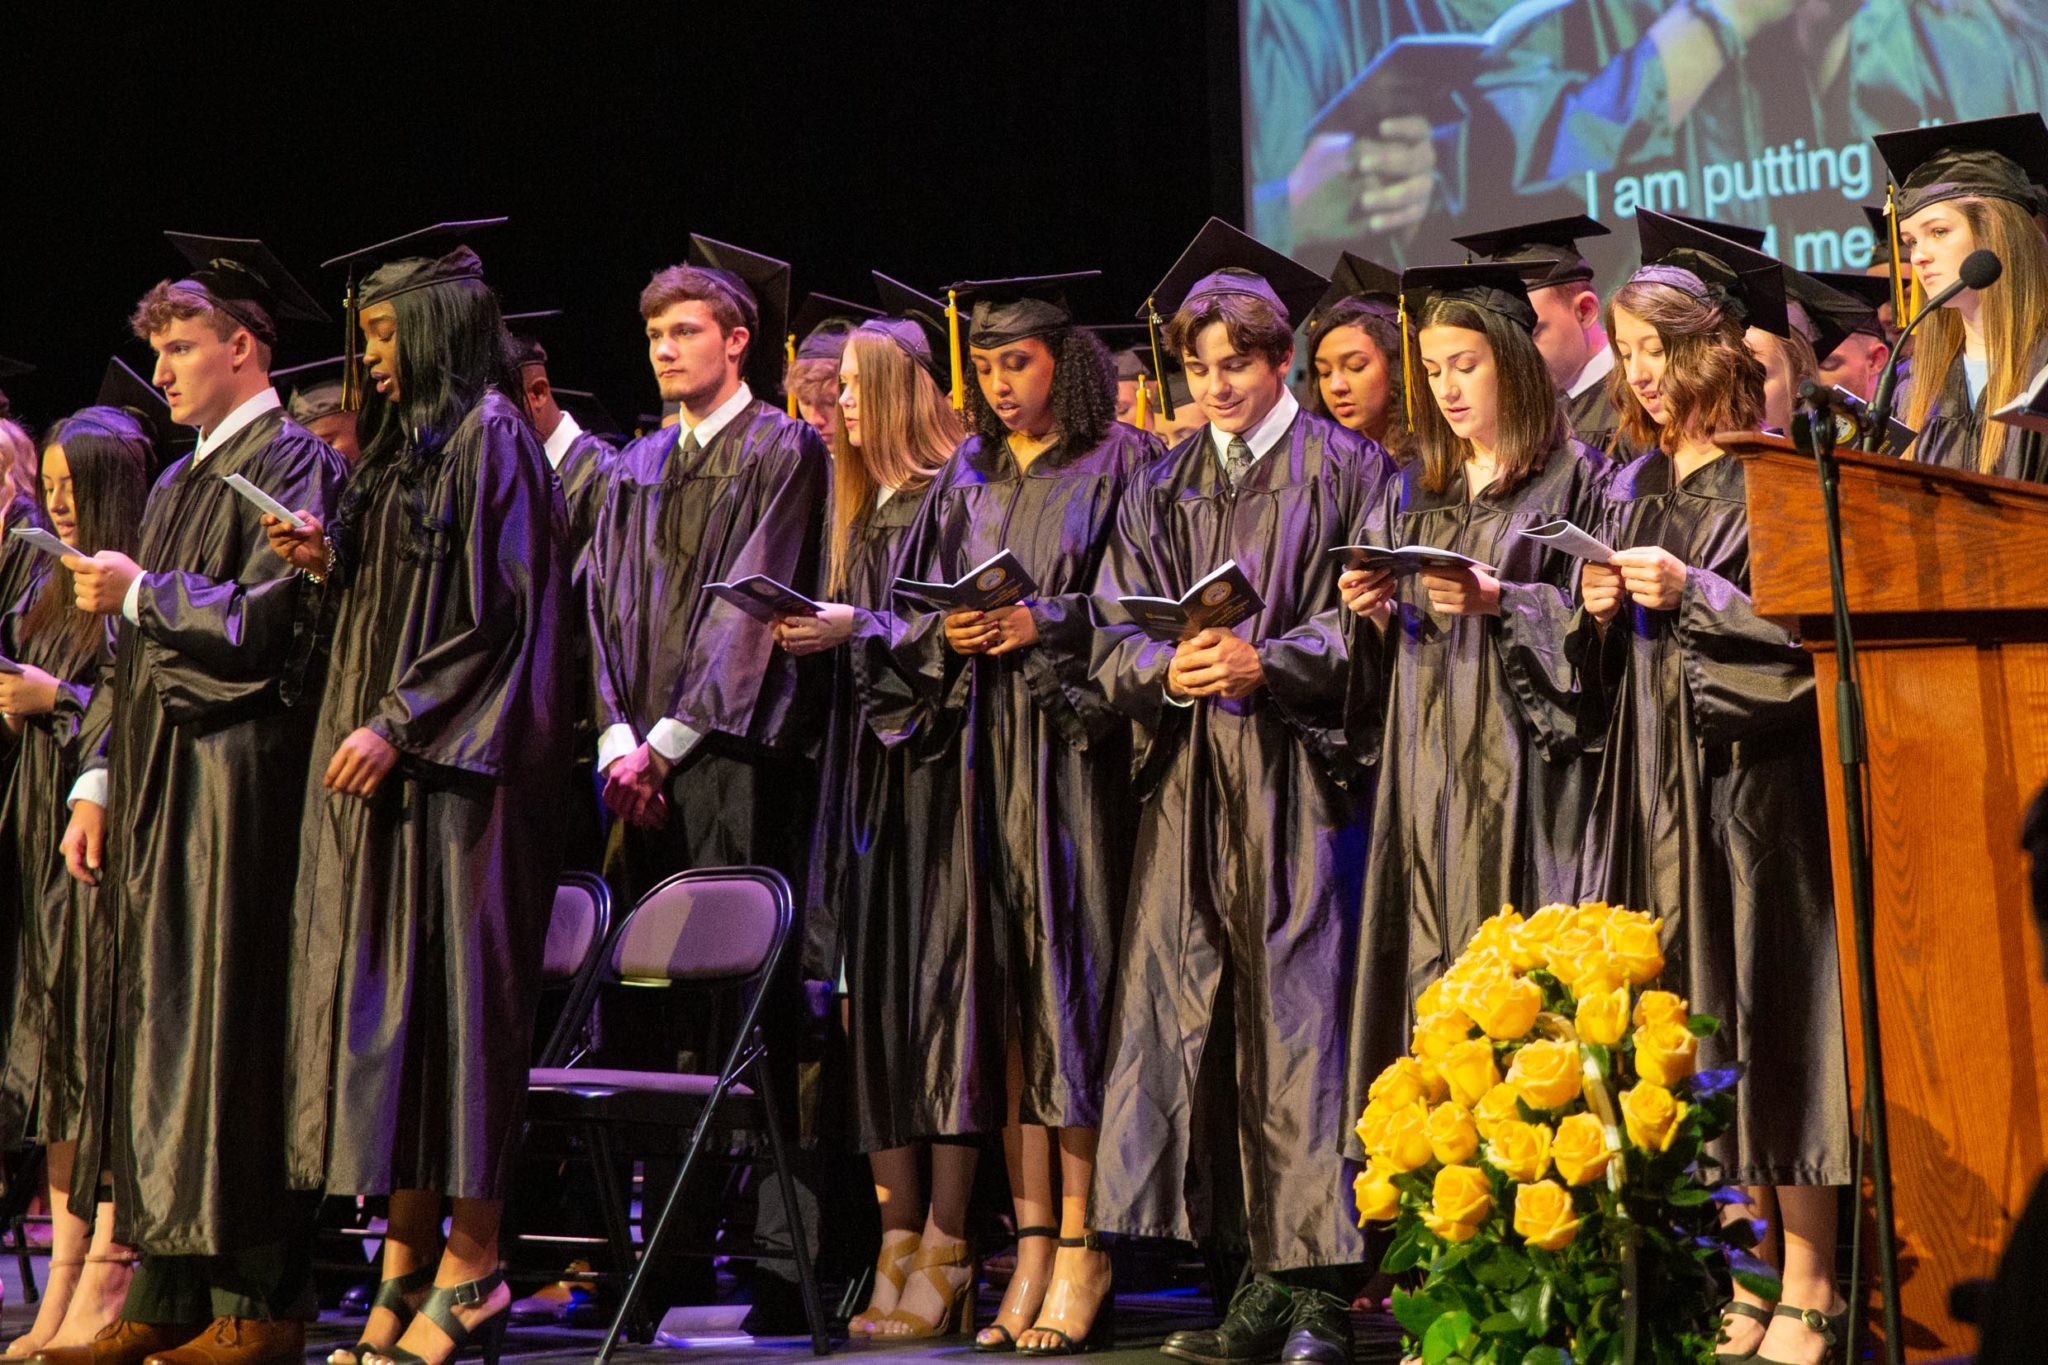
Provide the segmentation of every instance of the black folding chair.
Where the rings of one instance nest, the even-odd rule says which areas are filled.
[[[536,1068],[531,1075],[529,1122],[563,1125],[586,1133],[585,1149],[606,1198],[608,1225],[622,1261],[631,1257],[624,1193],[618,1190],[610,1137],[616,1128],[691,1131],[677,1173],[643,1246],[597,1360],[608,1361],[628,1323],[645,1324],[638,1308],[645,1277],[654,1263],[687,1184],[713,1132],[765,1131],[785,1207],[798,1209],[785,1133],[760,1019],[763,1005],[792,937],[796,913],[785,879],[769,868],[737,867],[684,871],[658,884],[628,913],[613,940],[610,976],[624,985],[686,986],[737,998],[739,1025],[718,1075],[563,1066]],[[792,1217],[792,1249],[816,1355],[831,1349],[809,1249],[800,1221]]]

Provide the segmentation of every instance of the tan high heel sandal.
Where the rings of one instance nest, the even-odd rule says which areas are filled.
[[[928,1320],[899,1307],[884,1315],[881,1322],[904,1325],[908,1331],[873,1333],[877,1338],[888,1340],[918,1340],[943,1336],[971,1329],[974,1295],[978,1279],[978,1267],[965,1240],[945,1246],[921,1248],[911,1267],[912,1272],[923,1272],[944,1303],[938,1320]],[[967,1274],[958,1284],[952,1283],[943,1271],[956,1266],[967,1266]]]
[[[875,1290],[879,1291],[884,1281],[891,1286],[897,1299],[901,1296],[913,1261],[921,1249],[921,1233],[913,1231],[885,1235],[875,1266]],[[848,1321],[849,1334],[873,1335],[877,1324],[887,1313],[874,1311],[874,1296],[871,1292],[869,1307]]]

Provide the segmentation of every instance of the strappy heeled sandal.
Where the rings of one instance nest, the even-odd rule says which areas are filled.
[[[1007,1353],[1017,1350],[1016,1337],[1009,1328],[998,1322],[983,1330],[974,1343],[974,1350],[983,1353]],[[1028,1239],[1048,1239],[1059,1242],[1058,1228],[1049,1226],[1029,1226],[1017,1228],[1016,1240],[1019,1244]],[[1001,1340],[983,1340],[988,1333],[1001,1333]],[[1034,1318],[1038,1310],[1035,1306],[1031,1313]]]
[[[878,1291],[884,1281],[891,1285],[898,1300],[907,1281],[910,1265],[921,1248],[921,1232],[911,1231],[885,1236],[875,1265],[875,1286]],[[874,1311],[872,1294],[869,1306],[848,1321],[848,1332],[857,1335],[874,1335],[876,1325],[887,1313]]]
[[[923,1272],[944,1304],[938,1319],[928,1320],[899,1306],[882,1318],[881,1322],[903,1325],[908,1331],[873,1333],[878,1340],[915,1340],[935,1338],[971,1328],[972,1306],[977,1277],[976,1266],[969,1244],[965,1240],[937,1248],[923,1246],[910,1266],[912,1273]],[[957,1266],[967,1266],[967,1274],[956,1285],[942,1272]]]
[[[474,1326],[466,1326],[452,1310],[484,1303],[494,1291],[505,1283],[502,1271],[493,1271],[484,1277],[456,1285],[432,1288],[416,1312],[440,1329],[454,1345],[450,1353],[436,1362],[403,1348],[372,1349],[360,1358],[364,1365],[452,1365],[473,1342],[480,1347],[483,1365],[498,1365],[510,1315],[509,1304]]]
[[[372,1313],[381,1308],[393,1314],[398,1322],[398,1332],[402,1335],[417,1310],[407,1299],[432,1287],[439,1257],[438,1252],[412,1271],[394,1278],[380,1280],[367,1311]],[[352,1348],[337,1348],[327,1356],[327,1365],[360,1365],[365,1356],[383,1349],[365,1339],[359,1339]]]
[[[1113,1285],[1104,1294],[1097,1306],[1085,1337],[1078,1343],[1063,1329],[1036,1323],[1029,1330],[1059,1338],[1054,1344],[1018,1347],[1020,1355],[1035,1357],[1069,1356],[1094,1352],[1112,1347],[1115,1339],[1116,1302]],[[1081,1237],[1059,1239],[1058,1244],[1061,1248],[1102,1251],[1098,1235],[1092,1232]]]

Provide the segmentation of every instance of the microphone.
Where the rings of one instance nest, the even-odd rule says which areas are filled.
[[[1972,252],[1962,262],[1956,280],[1928,300],[1899,335],[1870,410],[1870,423],[1862,442],[1865,450],[1878,450],[1891,419],[1898,372],[1904,356],[1905,342],[1921,322],[1945,305],[1965,289],[1981,290],[1996,282],[2003,273],[2002,260],[1992,251],[1980,249]]]

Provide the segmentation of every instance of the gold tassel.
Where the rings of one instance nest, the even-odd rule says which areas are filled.
[[[1161,355],[1159,341],[1159,329],[1161,322],[1152,298],[1148,297],[1146,307],[1149,342],[1154,364],[1154,373],[1158,376],[1160,412],[1165,419],[1171,421],[1177,416]]]
[[[364,376],[362,368],[362,350],[358,334],[359,316],[358,299],[354,277],[351,270],[344,305],[344,323],[342,399],[343,411],[359,412],[364,402]]]
[[[797,396],[790,380],[787,376],[784,383],[788,391],[786,397],[787,415],[793,418],[800,416]],[[785,348],[787,365],[793,367],[797,357],[797,336],[792,332],[787,335]],[[787,368],[786,376],[790,375]]]
[[[1904,276],[1907,272],[1901,249],[1899,223],[1895,199],[1896,186],[1888,186],[1885,210],[1891,247],[1891,281],[1894,309],[1894,333],[1902,329],[1910,322]]]
[[[956,291],[949,290],[946,311],[948,326],[951,387],[951,405],[956,412],[964,412],[965,404],[964,379],[960,357],[960,331],[959,314]]]
[[[1402,348],[1403,392],[1406,417],[1412,428],[1416,420],[1416,407],[1413,395],[1412,370],[1410,351],[1410,332],[1404,292],[1400,300],[1398,323]]]
[[[1149,416],[1149,387],[1145,376],[1141,374],[1138,378],[1132,425],[1141,430],[1149,431],[1152,429]]]

